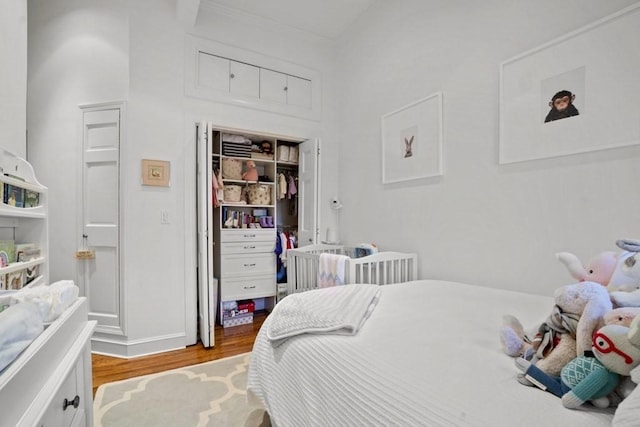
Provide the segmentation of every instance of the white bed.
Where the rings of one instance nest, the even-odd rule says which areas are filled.
[[[498,333],[504,314],[513,313],[528,327],[542,322],[553,305],[552,298],[444,281],[421,280],[380,287],[380,299],[359,332],[353,336],[308,334],[296,335],[274,347],[267,337],[267,330],[275,312],[267,318],[256,339],[248,375],[248,397],[263,404],[275,426],[395,426],[442,426],[446,425],[501,426],[611,426],[614,409],[600,410],[588,405],[576,410],[565,409],[558,397],[535,388],[523,386],[516,381],[517,370],[512,359],[502,352]]]

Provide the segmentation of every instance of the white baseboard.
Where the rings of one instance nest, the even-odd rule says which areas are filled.
[[[178,334],[147,338],[143,340],[133,340],[129,341],[124,338],[120,339],[96,333],[91,340],[91,349],[93,353],[114,357],[125,358],[132,358],[186,348],[186,338],[184,334]]]

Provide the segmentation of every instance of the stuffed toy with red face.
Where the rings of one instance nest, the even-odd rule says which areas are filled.
[[[629,328],[618,324],[607,325],[601,328],[594,334],[592,342],[592,349],[570,361],[562,370],[559,378],[548,375],[523,358],[516,359],[516,366],[524,372],[526,378],[537,386],[560,397],[564,406],[573,409],[578,408],[589,400],[595,407],[604,408],[609,406],[610,402],[608,397],[614,390],[619,383],[622,376],[629,376],[632,370],[640,364],[640,342],[638,335],[638,324],[640,316],[635,317]]]

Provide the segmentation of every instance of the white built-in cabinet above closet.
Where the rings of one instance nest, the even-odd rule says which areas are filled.
[[[321,107],[320,98],[320,77],[318,72],[275,58],[211,41],[193,36],[187,36],[185,51],[186,70],[185,91],[188,96],[230,103],[308,119],[319,120]]]

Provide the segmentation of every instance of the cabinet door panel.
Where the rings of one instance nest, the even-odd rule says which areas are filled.
[[[230,94],[258,98],[259,96],[259,87],[260,79],[258,67],[234,61],[230,61]]]
[[[289,75],[287,78],[287,104],[308,108],[312,108],[312,86],[310,80],[304,79]]]
[[[287,76],[286,74],[266,69],[260,69],[260,98],[266,100],[284,104],[287,102],[287,93],[285,89],[287,85]]]
[[[219,91],[228,93],[230,89],[230,62],[228,59],[200,52],[198,56],[197,82],[198,86],[213,89]]]

